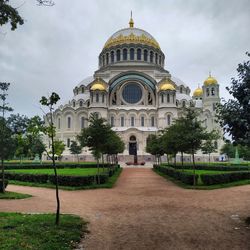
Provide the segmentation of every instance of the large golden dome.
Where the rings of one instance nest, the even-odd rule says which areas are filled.
[[[141,44],[151,46],[157,49],[161,49],[158,43],[154,38],[154,37],[147,32],[143,30],[138,28],[134,28],[134,22],[132,18],[131,16],[131,18],[128,25],[131,27],[122,29],[113,34],[107,41],[104,46],[104,50],[105,49],[118,45],[127,44]]]
[[[216,79],[209,74],[209,77],[204,81],[204,85],[207,86],[211,85],[216,84],[218,83]]]
[[[165,81],[160,85],[159,90],[160,91],[162,91],[173,90],[171,91],[176,90],[173,84],[172,84],[167,80]]]
[[[198,97],[202,96],[203,94],[203,90],[199,87],[196,89],[195,90],[193,93],[193,96]]]

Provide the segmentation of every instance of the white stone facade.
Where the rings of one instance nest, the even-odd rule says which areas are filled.
[[[219,85],[215,79],[211,77],[214,81],[205,81],[201,91],[195,91],[192,97],[190,88],[183,82],[177,78],[173,77],[164,67],[165,56],[158,44],[152,36],[145,31],[132,27],[118,31],[108,40],[99,56],[99,68],[92,76],[87,78],[78,84],[73,90],[74,96],[68,103],[57,108],[54,113],[54,118],[57,131],[56,137],[61,140],[66,144],[66,149],[63,155],[64,160],[73,160],[68,147],[71,140],[75,140],[77,134],[79,134],[82,128],[88,126],[88,119],[91,113],[95,112],[108,121],[116,132],[120,135],[126,146],[124,153],[119,156],[120,160],[128,161],[132,160],[133,156],[129,154],[130,143],[136,143],[138,159],[148,161],[153,158],[145,152],[146,140],[149,134],[154,133],[171,125],[175,119],[179,117],[183,111],[183,107],[192,105],[196,107],[200,114],[200,119],[208,130],[211,130],[219,127],[215,120],[215,114],[214,105],[220,101],[219,92]],[[85,148],[80,157],[81,160],[92,160],[91,153]],[[223,142],[219,139],[218,144],[219,149]]]

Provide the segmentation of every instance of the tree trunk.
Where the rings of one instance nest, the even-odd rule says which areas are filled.
[[[2,175],[2,179],[1,177],[2,181],[2,193],[5,193],[5,181],[4,166],[4,160],[2,157],[1,161]]]
[[[210,164],[210,152],[209,154],[209,166]]]
[[[182,168],[183,170],[183,152],[181,152],[181,156]]]
[[[100,185],[100,175],[99,162],[99,158],[97,158],[97,162],[98,172],[98,185]]]
[[[176,167],[176,155],[175,153],[174,160],[174,164]]]
[[[196,185],[196,183],[195,172],[196,174],[195,169],[195,165],[194,152],[192,153],[193,163],[193,182],[194,188]]]
[[[103,173],[104,171],[104,157],[102,153],[102,163]]]
[[[79,165],[79,155],[77,153],[77,157],[78,163]]]

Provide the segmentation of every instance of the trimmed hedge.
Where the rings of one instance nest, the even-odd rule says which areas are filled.
[[[185,172],[183,172],[173,169],[175,168],[167,167],[163,167],[155,165],[154,164],[154,169],[160,171],[160,172],[172,177],[175,179],[179,180],[185,184],[192,185],[193,185],[193,174]],[[198,179],[198,175],[196,173],[195,178],[197,184]]]
[[[4,192],[3,191],[2,185],[3,181],[4,180],[0,179],[0,192]],[[8,181],[6,178],[4,182],[5,186],[5,190],[8,185]]]
[[[198,170],[207,170],[230,171],[235,171],[250,170],[250,168],[247,166],[222,166],[218,165],[216,166],[210,165],[212,166],[206,165],[201,165],[197,164],[196,166],[195,164],[195,169]],[[184,164],[183,166],[179,164],[175,166],[176,165],[168,164],[162,164],[162,166],[167,167],[171,167],[177,169],[193,169],[193,165],[188,165]]]
[[[236,181],[245,180],[249,179],[250,181],[250,172],[234,172],[232,173],[214,174],[201,174],[200,177],[204,185],[212,185],[219,184],[228,183]]]
[[[28,164],[24,163],[26,164],[17,164],[5,165],[5,169],[7,170],[20,169],[42,169],[53,168],[51,163],[39,164]],[[69,168],[97,168],[97,164],[61,164],[60,163],[56,164],[56,166],[58,169]],[[112,165],[105,163],[104,165],[105,168],[112,166]],[[99,166],[100,168],[104,166],[103,165],[101,163]],[[120,167],[119,164],[118,167]]]
[[[58,175],[58,184],[61,186],[70,186],[74,187],[81,186],[87,186],[95,184],[98,182],[98,175],[80,176]],[[16,173],[12,173],[6,172],[5,175],[7,179],[12,180],[27,182],[44,183],[51,183],[55,184],[55,177],[54,175],[42,174],[30,174]],[[104,174],[100,174],[100,184],[105,184],[103,183],[107,182],[109,177],[113,176],[119,167],[118,165],[116,168],[110,170]]]

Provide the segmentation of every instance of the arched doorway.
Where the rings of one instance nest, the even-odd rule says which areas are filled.
[[[138,162],[137,157],[137,143],[136,138],[133,134],[131,137],[130,135],[129,142],[129,155],[134,155],[134,163],[136,166]]]

